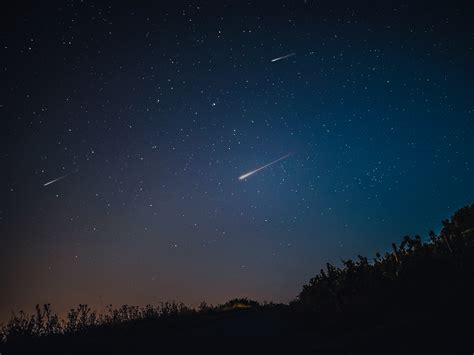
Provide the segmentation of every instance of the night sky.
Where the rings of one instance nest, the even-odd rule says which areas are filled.
[[[340,1],[280,1],[157,1],[151,4],[82,1],[38,2],[2,10],[0,45],[1,182],[0,187],[0,321],[8,318],[12,310],[31,310],[36,303],[50,302],[58,313],[84,302],[101,311],[107,304],[144,304],[174,299],[193,306],[204,300],[213,304],[237,297],[288,303],[326,263],[386,251],[406,234],[426,236],[458,208],[474,201],[474,15],[474,5],[452,1],[436,3]],[[238,177],[285,156],[280,160],[242,180]]]

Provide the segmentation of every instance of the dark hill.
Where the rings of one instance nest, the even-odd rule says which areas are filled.
[[[261,304],[247,299],[236,299],[215,307],[203,304],[197,309],[190,309],[181,304],[170,303],[142,308],[127,306],[109,310],[108,314],[98,315],[83,304],[71,312],[63,323],[51,312],[49,305],[37,309],[37,314],[30,317],[19,313],[2,329],[4,341],[1,354],[28,353],[42,354],[97,353],[198,353],[220,352],[259,353],[338,352],[411,353],[416,352],[473,353],[472,321],[474,313],[474,204],[461,209],[449,220],[443,221],[443,227],[439,235],[431,231],[429,241],[423,242],[420,236],[404,237],[400,245],[393,244],[391,251],[371,259],[359,256],[357,260],[345,260],[340,268],[330,264],[309,282],[290,305]]]

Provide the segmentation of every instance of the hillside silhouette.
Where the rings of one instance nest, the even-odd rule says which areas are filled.
[[[349,352],[361,350],[380,353],[395,352],[472,352],[474,343],[471,332],[474,307],[474,204],[460,209],[449,219],[443,221],[440,233],[429,232],[429,241],[423,241],[420,236],[405,236],[399,244],[392,244],[384,255],[377,254],[372,258],[360,256],[355,260],[343,260],[340,267],[329,264],[305,285],[295,299],[289,305],[268,303],[263,304],[244,298],[232,300],[224,304],[215,306],[202,303],[198,308],[190,308],[181,303],[164,303],[154,306],[139,307],[125,305],[119,308],[108,307],[104,314],[99,314],[85,304],[71,310],[63,321],[54,313],[50,305],[36,306],[36,314],[28,315],[22,312],[13,315],[10,321],[1,328],[2,343],[0,348],[1,354],[28,353],[51,354],[88,353],[182,353],[207,351],[262,353],[294,353],[299,350],[326,352]]]

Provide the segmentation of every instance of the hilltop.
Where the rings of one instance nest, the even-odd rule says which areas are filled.
[[[166,303],[142,308],[126,305],[116,309],[109,307],[107,314],[98,314],[84,304],[69,312],[67,319],[61,321],[52,311],[50,305],[38,306],[36,315],[17,314],[2,329],[2,354],[19,353],[128,353],[138,350],[185,352],[203,350],[210,351],[215,350],[255,352],[261,347],[267,352],[312,350],[324,352],[366,350],[387,352],[472,350],[470,324],[474,312],[474,204],[460,209],[449,219],[443,221],[440,233],[429,232],[429,241],[423,241],[420,236],[405,236],[399,245],[394,243],[384,255],[376,254],[374,258],[358,256],[357,260],[344,260],[339,268],[330,264],[305,285],[295,300],[288,305],[268,303],[262,304],[245,298],[235,299],[221,305],[213,306],[203,302],[196,310],[179,303]]]

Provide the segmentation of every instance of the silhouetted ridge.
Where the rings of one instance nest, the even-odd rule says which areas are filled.
[[[36,307],[36,313],[31,316],[21,312],[12,316],[11,320],[1,329],[2,353],[29,353],[34,350],[50,353],[83,353],[86,343],[88,353],[94,351],[98,353],[123,351],[129,346],[156,347],[159,339],[159,349],[180,350],[195,350],[194,342],[187,341],[171,341],[177,337],[189,339],[204,336],[218,336],[223,339],[233,336],[278,336],[271,341],[266,337],[261,339],[265,349],[274,351],[299,348],[326,351],[366,348],[392,350],[445,350],[451,352],[455,349],[472,350],[470,328],[474,313],[474,204],[460,209],[448,220],[443,221],[439,235],[431,231],[425,243],[420,236],[405,236],[399,245],[394,243],[383,256],[377,253],[373,259],[361,256],[354,260],[344,260],[339,268],[330,264],[305,285],[297,297],[289,306],[270,303],[261,304],[246,298],[236,298],[216,307],[202,302],[198,308],[190,308],[181,303],[167,302],[154,306],[139,307],[125,305],[119,308],[107,307],[105,314],[98,314],[85,304],[71,310],[63,321],[53,313],[49,304]]]

